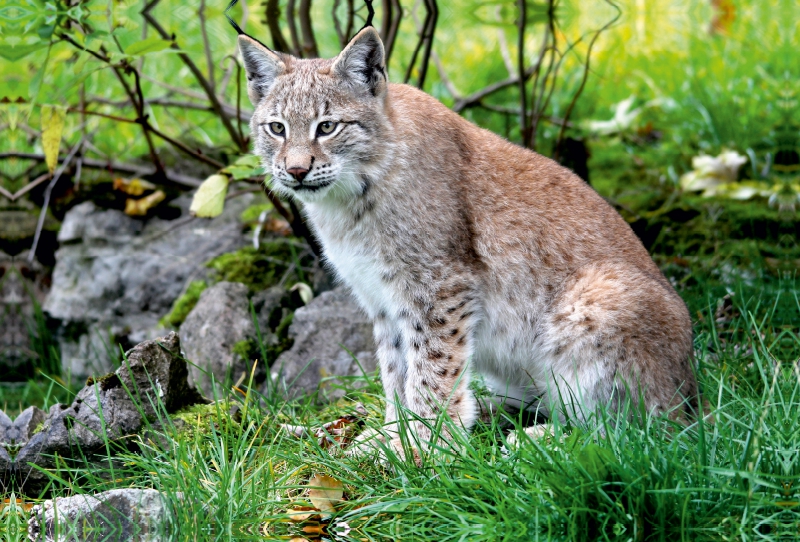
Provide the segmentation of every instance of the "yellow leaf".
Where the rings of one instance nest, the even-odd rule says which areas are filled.
[[[126,200],[126,204],[124,212],[128,215],[133,216],[145,216],[149,210],[165,199],[165,193],[159,189],[153,193],[143,198],[137,199],[129,198]]]
[[[227,176],[219,174],[215,174],[207,178],[198,189],[194,196],[190,209],[190,213],[194,216],[208,218],[212,218],[221,214],[224,208],[224,203],[229,181]]]
[[[128,180],[120,178],[115,178],[113,182],[113,188],[126,193],[132,196],[141,196],[146,191],[155,189],[156,185],[145,180],[136,178]]]
[[[323,513],[333,513],[337,504],[342,501],[343,493],[343,486],[341,482],[327,475],[316,475],[309,480],[309,498],[314,506]]]
[[[58,161],[59,148],[64,125],[65,111],[64,107],[48,105],[42,105],[41,112],[42,142],[46,163],[51,174],[55,171]]]

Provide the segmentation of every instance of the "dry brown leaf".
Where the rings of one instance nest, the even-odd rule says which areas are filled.
[[[308,539],[300,537],[297,537],[290,539],[289,542],[310,542]]]
[[[362,403],[356,403],[353,414],[341,417],[314,429],[299,425],[281,424],[281,428],[289,434],[298,438],[304,438],[312,435],[319,440],[319,445],[326,449],[332,446],[337,446],[341,448],[347,447],[352,441],[359,429],[363,424],[364,419],[368,416],[368,412]]]
[[[128,198],[126,201],[125,210],[124,209],[125,214],[132,216],[145,216],[149,210],[165,199],[166,195],[163,191],[158,190],[143,198],[137,199]]]
[[[130,179],[115,178],[113,182],[113,189],[120,191],[132,196],[141,196],[145,191],[154,190],[157,188],[155,184],[138,178]]]
[[[272,232],[282,236],[289,236],[293,235],[293,233],[290,224],[286,220],[275,218],[268,218],[265,223],[263,227],[264,231]]]
[[[331,513],[335,512],[336,505],[342,501],[343,493],[343,484],[332,477],[325,475],[316,475],[309,480],[309,498],[314,506],[323,513]]]

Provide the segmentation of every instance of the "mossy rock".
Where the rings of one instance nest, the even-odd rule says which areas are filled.
[[[309,266],[314,262],[311,255],[300,257],[302,250],[296,246],[296,241],[289,239],[276,239],[268,241],[262,242],[258,248],[246,247],[234,252],[221,255],[208,262],[207,266],[215,271],[214,276],[215,281],[239,282],[246,285],[253,292],[264,290],[279,283],[288,272],[288,277],[283,282],[289,284],[297,282],[306,282],[307,279],[301,268]]]
[[[232,404],[226,401],[219,401],[208,404],[198,404],[181,409],[170,417],[176,430],[174,438],[189,440],[197,440],[211,437],[213,429],[219,432],[240,431],[240,424],[231,416],[230,411]]]
[[[169,313],[160,319],[159,325],[168,328],[173,328],[177,329],[185,320],[188,315],[196,305],[202,293],[208,286],[207,281],[192,281],[186,291],[179,298],[175,300]]]

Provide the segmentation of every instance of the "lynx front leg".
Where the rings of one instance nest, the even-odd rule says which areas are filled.
[[[431,422],[444,408],[451,419],[465,428],[469,428],[475,421],[477,414],[477,405],[472,393],[468,388],[469,380],[468,363],[473,347],[473,336],[478,317],[475,296],[469,287],[452,287],[440,289],[428,302],[419,297],[411,308],[400,313],[404,334],[408,341],[406,353],[405,404],[416,415]],[[413,422],[410,427],[423,445],[432,444],[431,430],[422,422]],[[448,429],[443,427],[440,438],[449,440]]]
[[[380,312],[376,317],[374,323],[374,335],[377,348],[377,354],[386,402],[385,424],[387,429],[394,430],[397,419],[397,404],[405,404],[405,393],[404,386],[407,372],[406,365],[405,346],[401,329],[399,323],[384,312]]]

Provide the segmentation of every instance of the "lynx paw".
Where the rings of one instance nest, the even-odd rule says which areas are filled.
[[[378,454],[380,461],[387,466],[391,464],[386,455],[387,440],[388,438],[388,445],[392,450],[402,461],[406,461],[406,451],[403,446],[401,439],[397,436],[390,438],[386,433],[371,428],[366,430],[356,438],[351,449],[347,451],[346,456],[355,457]],[[413,455],[414,462],[417,466],[421,466],[421,457],[419,452],[414,446],[410,450]]]
[[[512,450],[518,448],[525,443],[526,438],[533,440],[550,439],[553,435],[553,428],[552,424],[538,424],[525,428],[522,432],[516,431],[512,431],[506,436],[507,447]]]

